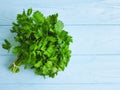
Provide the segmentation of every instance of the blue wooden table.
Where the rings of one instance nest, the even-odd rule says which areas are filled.
[[[0,0],[0,46],[4,41],[5,37],[11,39],[11,32],[10,34],[11,23],[16,20],[16,15],[17,13],[21,13],[23,9],[27,9],[31,7],[32,7],[34,11],[39,10],[47,16],[47,15],[55,13],[59,13],[59,19],[63,21],[65,24],[65,28],[73,38],[73,42],[70,47],[72,51],[72,56],[67,68],[66,68],[64,72],[59,72],[58,77],[57,75],[55,79],[48,78],[44,79],[44,78],[40,76],[36,76],[33,72],[33,70],[24,70],[22,66],[20,72],[16,74],[11,73],[7,68],[10,63],[16,58],[14,55],[10,54],[5,50],[0,47],[0,90],[120,90],[120,0]]]

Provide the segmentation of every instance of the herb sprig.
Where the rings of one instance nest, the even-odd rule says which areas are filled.
[[[16,45],[12,45],[7,39],[5,39],[5,43],[3,44],[2,45],[3,48],[8,50],[8,51],[12,50],[13,53],[18,56],[17,57],[16,59],[9,67],[9,69],[14,73],[15,73],[19,72],[20,66],[23,65],[25,69],[28,68],[34,69],[36,74],[39,75],[52,77],[52,78],[56,76],[59,71],[63,71],[68,64],[71,54],[71,50],[69,50],[69,46],[72,41],[72,38],[69,34],[68,36],[68,32],[63,29],[64,27],[64,23],[63,25],[62,21],[58,20],[58,14],[48,15],[50,16],[45,17],[42,13],[38,11],[32,12],[32,10],[31,8],[27,10],[28,11],[23,10],[23,13],[17,15],[16,22],[15,21],[12,25],[11,33],[16,33],[16,35],[14,38],[15,42],[20,43]],[[12,46],[12,49],[11,48]]]

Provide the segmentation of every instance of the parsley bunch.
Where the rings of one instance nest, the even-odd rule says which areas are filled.
[[[69,46],[72,41],[72,38],[69,34],[68,36],[68,32],[63,29],[64,25],[59,19],[58,21],[58,14],[48,15],[50,16],[45,17],[42,13],[38,11],[32,12],[32,10],[31,8],[27,10],[28,11],[23,10],[23,13],[17,15],[17,21],[13,23],[11,31],[12,33],[16,33],[15,37],[14,38],[15,42],[19,43],[15,45],[13,45],[6,39],[5,38],[5,43],[3,44],[2,45],[3,48],[8,50],[9,52],[12,48],[12,52],[17,55],[17,57],[16,59],[9,67],[10,70],[15,73],[19,72],[19,69],[21,65],[24,65],[24,68],[30,68],[35,70],[35,74],[39,75],[52,77],[52,78],[56,76],[59,71],[63,71],[67,65],[70,59],[71,53],[70,49],[69,51]]]

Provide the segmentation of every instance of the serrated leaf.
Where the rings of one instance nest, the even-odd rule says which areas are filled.
[[[32,8],[30,8],[29,10],[28,8],[27,14],[29,17],[32,13]]]
[[[48,22],[52,25],[52,29],[53,28],[57,21],[58,15],[59,14],[52,14],[54,15],[49,15],[47,18]]]
[[[43,74],[46,75],[48,74],[48,70],[46,66],[43,66]]]
[[[51,68],[53,64],[52,65],[52,61],[47,61],[46,66],[46,67]]]
[[[34,66],[37,68],[41,66],[42,66],[42,61],[38,61],[40,62],[37,62]]]
[[[44,18],[43,14],[38,11],[34,12],[33,16],[33,20],[37,23],[43,23],[44,22]]]
[[[55,73],[57,72],[57,68],[56,67],[52,67],[52,72]]]
[[[2,46],[3,48],[9,51],[10,51],[10,49],[12,46],[10,42],[6,39],[3,41],[6,43],[2,44]]]
[[[61,30],[65,27],[64,26],[63,22],[59,20],[55,25],[55,29],[57,30]]]

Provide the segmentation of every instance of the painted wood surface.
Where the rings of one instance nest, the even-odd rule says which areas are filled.
[[[55,79],[48,78],[44,79],[43,77],[37,76],[33,73],[33,70],[24,70],[22,66],[21,68],[21,72],[14,74],[9,71],[7,67],[16,57],[10,53],[9,55],[6,50],[5,50],[0,47],[0,86],[0,90],[34,90],[32,89],[39,90],[75,90],[120,90],[120,0],[58,0],[11,0],[0,0],[0,46],[5,41],[2,41],[6,38],[10,39],[12,42],[12,38],[13,36],[10,32],[11,24],[14,20],[15,22],[16,14],[22,12],[23,9],[26,9],[32,7],[34,11],[35,10],[39,10],[45,14],[46,16],[50,14],[57,13],[59,13],[59,19],[61,19],[65,24],[65,28],[73,38],[74,42],[71,44],[70,48],[72,51],[72,56],[67,68],[66,68],[64,72],[59,72],[58,77],[57,75]]]

